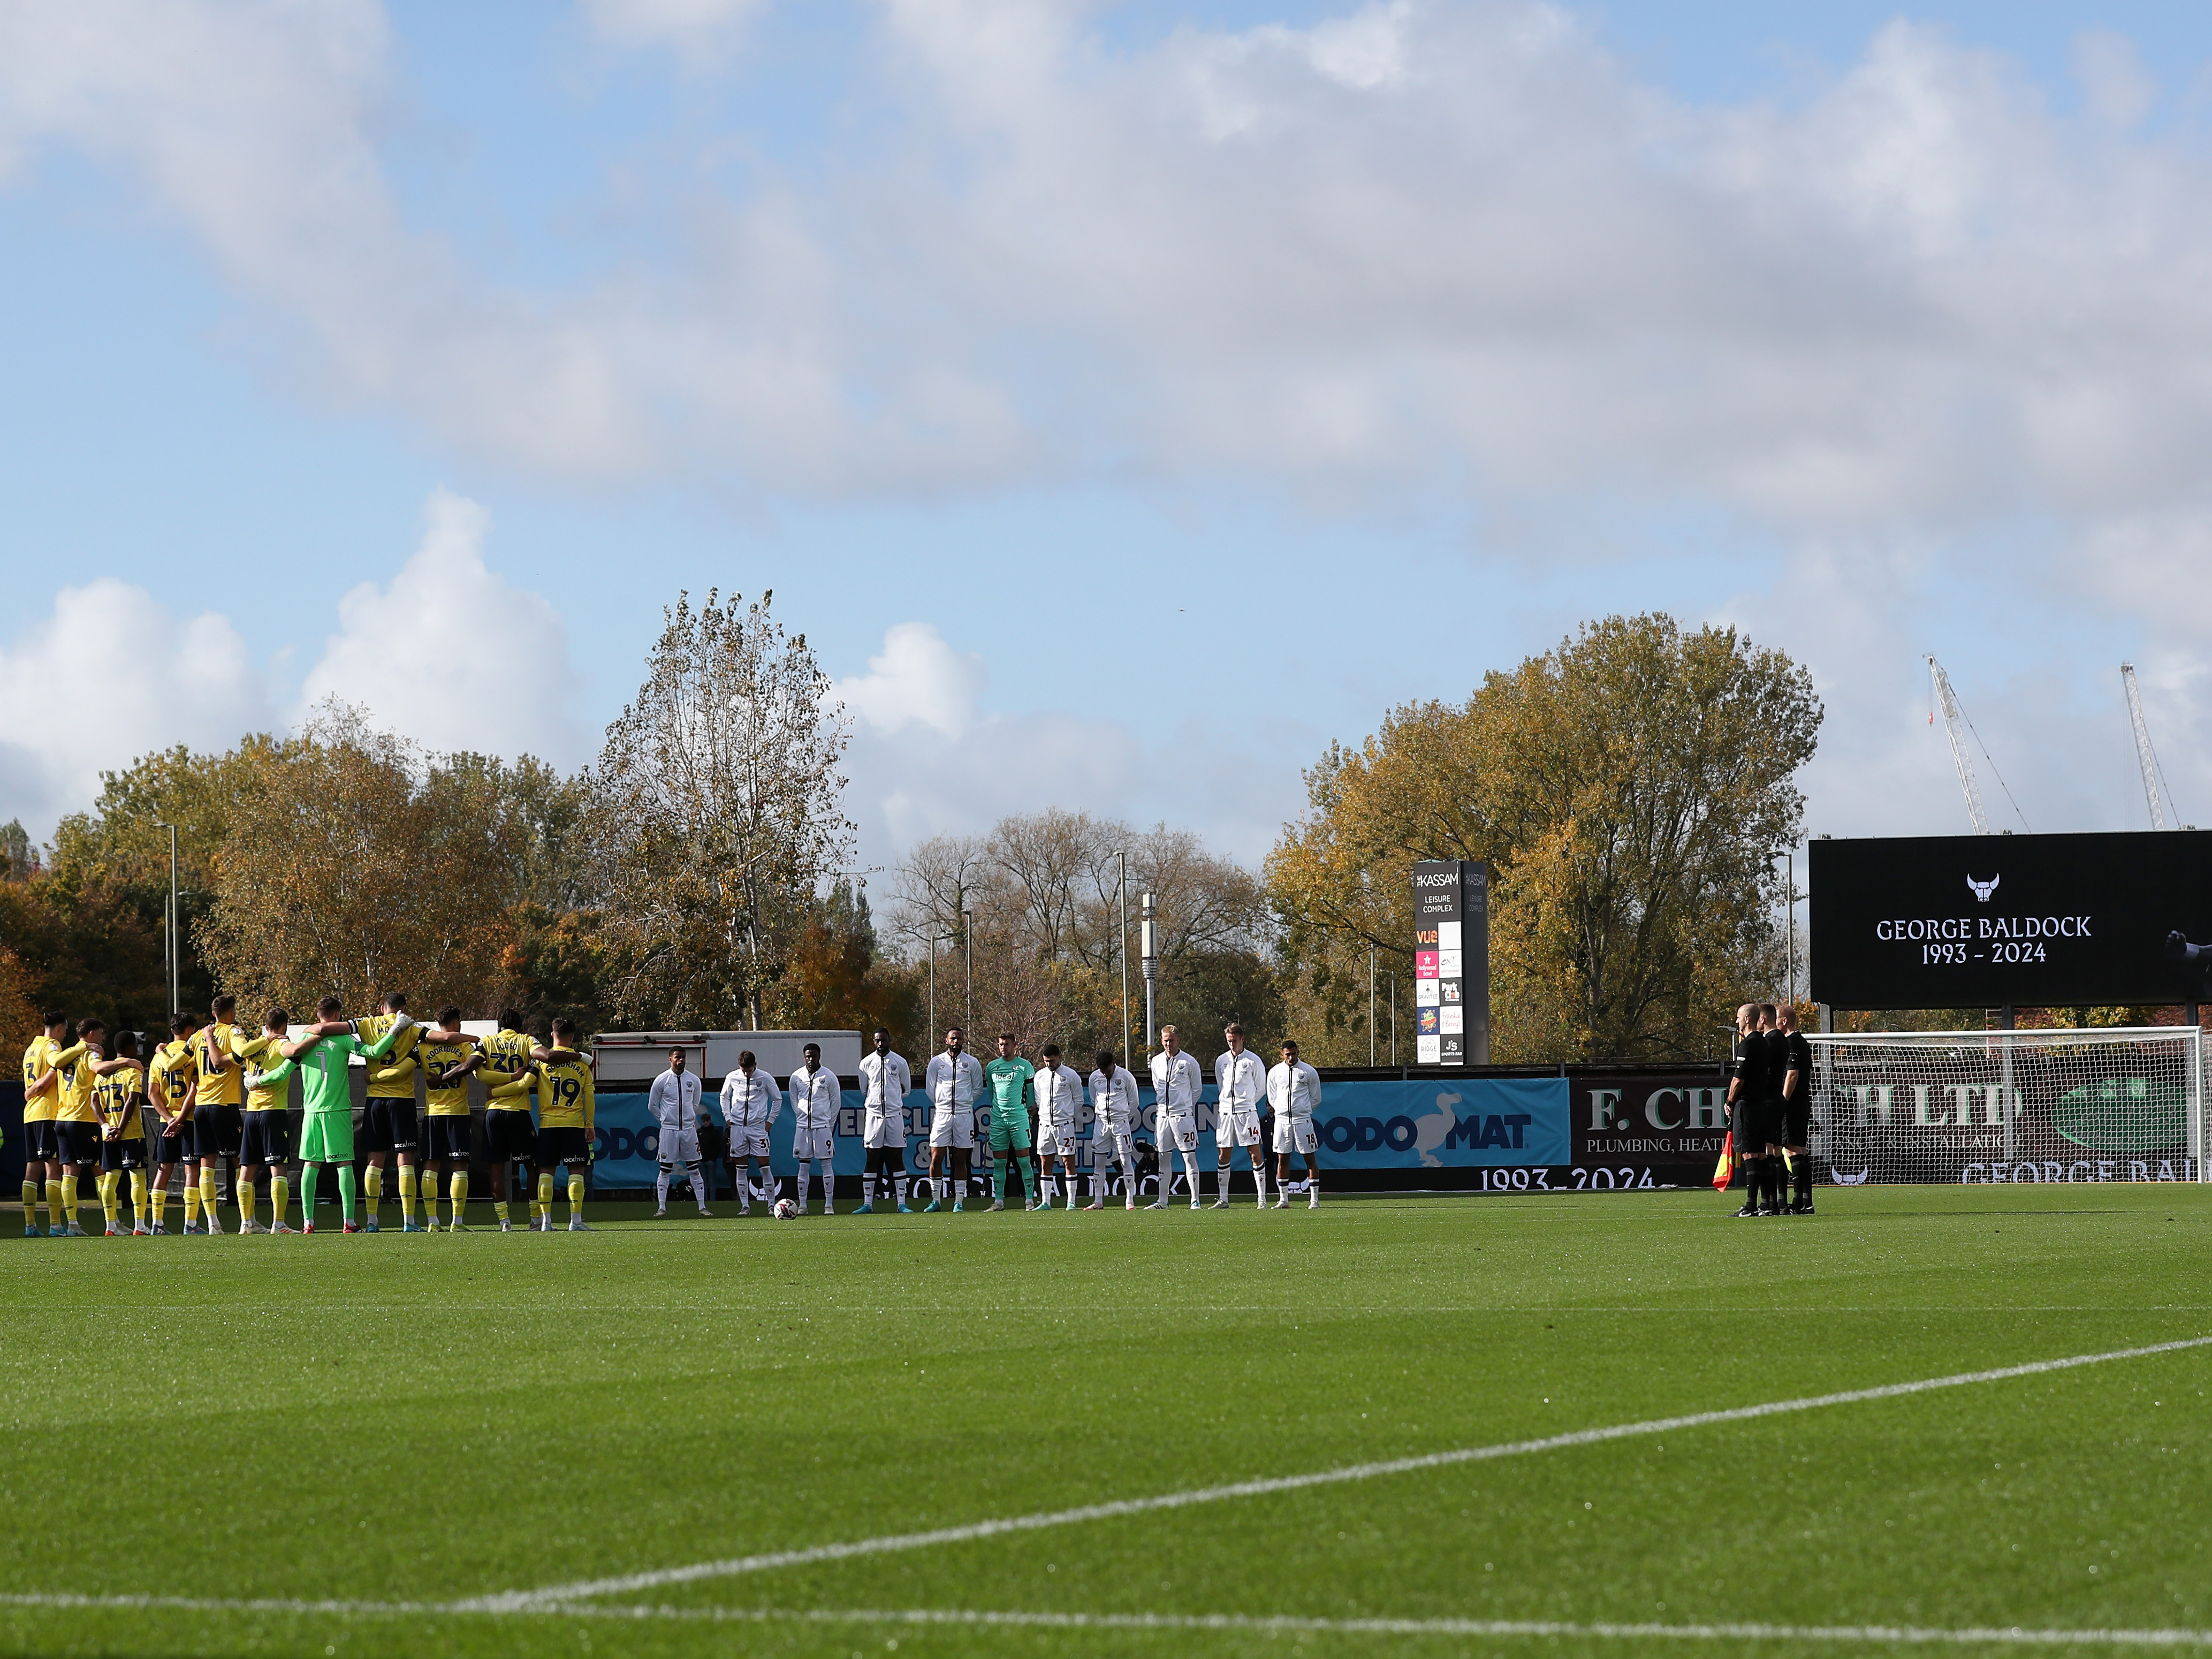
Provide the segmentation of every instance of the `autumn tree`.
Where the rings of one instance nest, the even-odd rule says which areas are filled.
[[[276,1000],[298,1008],[331,993],[361,1008],[386,989],[407,988],[424,1005],[434,996],[485,1010],[496,997],[501,956],[527,859],[523,822],[476,758],[428,757],[407,740],[369,727],[364,710],[327,703],[311,718],[300,740],[260,751],[238,795],[228,833],[213,858],[215,898],[202,934],[204,951],[223,987],[252,1004]]]
[[[843,814],[839,763],[850,728],[804,635],[787,635],[772,617],[769,593],[745,609],[712,592],[696,612],[682,594],[648,659],[648,678],[610,727],[592,777],[594,853],[606,936],[620,963],[610,990],[614,1004],[635,1020],[702,1027],[759,1025],[811,900],[848,854],[854,828]]]
[[[1206,849],[1197,836],[1163,826],[1140,832],[1119,821],[1054,809],[1005,817],[983,836],[936,836],[911,848],[897,869],[891,928],[908,961],[922,962],[937,941],[939,1025],[946,1024],[965,1007],[969,933],[974,933],[975,1023],[982,1032],[1014,1030],[1032,1051],[1049,1038],[1079,1057],[1103,1045],[1143,1051],[1141,983],[1132,961],[1132,1029],[1121,1030],[1121,951],[1133,948],[1138,895],[1156,894],[1161,936],[1160,1019],[1185,1025],[1200,1049],[1230,1018],[1242,1018],[1258,1040],[1280,1032],[1281,1006],[1268,959],[1273,926],[1263,887],[1252,872]],[[1127,854],[1132,938],[1122,939],[1118,853]]]
[[[1784,655],[1718,627],[1686,632],[1669,617],[1608,617],[1510,672],[1492,672],[1463,706],[1434,702],[1402,705],[1357,750],[1334,744],[1307,776],[1310,812],[1287,830],[1267,862],[1268,887],[1282,924],[1292,1008],[1321,1051],[1341,1061],[1365,1056],[1369,949],[1405,984],[1411,969],[1411,864],[1424,858],[1487,860],[1491,863],[1493,1056],[1498,1060],[1703,1057],[1735,1003],[1771,984],[1780,882],[1773,863],[1799,837],[1803,799],[1793,780],[1813,753],[1822,712],[1808,674]]]

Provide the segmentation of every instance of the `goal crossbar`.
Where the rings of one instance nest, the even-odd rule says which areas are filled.
[[[2193,1026],[1808,1034],[1813,1054],[1811,1152],[1825,1177],[1846,1185],[1871,1182],[2102,1182],[2206,1181],[2203,1033]]]

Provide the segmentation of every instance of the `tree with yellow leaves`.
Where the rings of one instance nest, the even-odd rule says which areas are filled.
[[[1342,1063],[1365,1059],[1369,948],[1406,983],[1412,952],[1410,865],[1425,858],[1487,860],[1491,865],[1492,1057],[1499,1061],[1705,1057],[1733,1005],[1770,982],[1780,884],[1773,863],[1799,836],[1803,802],[1794,776],[1813,754],[1822,712],[1808,673],[1779,651],[1757,647],[1730,629],[1682,629],[1670,617],[1607,617],[1510,672],[1492,672],[1466,704],[1405,704],[1356,750],[1334,744],[1307,775],[1310,811],[1286,830],[1267,862],[1270,892],[1284,927],[1291,1003],[1310,1050]]]

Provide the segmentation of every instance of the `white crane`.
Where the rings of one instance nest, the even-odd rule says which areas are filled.
[[[1946,729],[1968,810],[1976,833],[1985,835],[1992,833],[1967,751],[1964,729],[1964,719],[1948,677],[1933,654],[1927,656],[1936,699],[1942,713]]]
[[[2135,670],[2130,663],[2122,663],[2120,670],[2152,830],[2163,831],[2169,826],[2161,798],[2162,770],[2149,738],[2141,702]],[[2170,799],[2170,789],[2166,792]]]

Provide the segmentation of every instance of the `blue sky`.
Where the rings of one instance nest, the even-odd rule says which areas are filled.
[[[866,858],[1050,804],[1183,823],[1253,858],[1301,803],[1298,769],[1408,697],[1454,696],[1594,615],[1650,608],[1739,625],[1809,663],[1830,707],[1808,823],[1842,834],[1964,828],[1921,657],[1938,653],[2033,829],[2141,824],[2116,665],[2136,659],[2183,818],[2212,814],[2212,767],[2199,763],[2212,518],[2197,461],[2212,428],[2212,176],[2204,142],[2212,15],[2174,5],[1018,5],[599,0],[564,6],[81,4],[11,8],[0,38],[0,543],[16,600],[0,642],[0,809],[44,831],[131,755],[169,740],[216,744],[337,694],[428,743],[588,757],[678,589],[762,590],[814,641],[856,714],[851,801]]]

